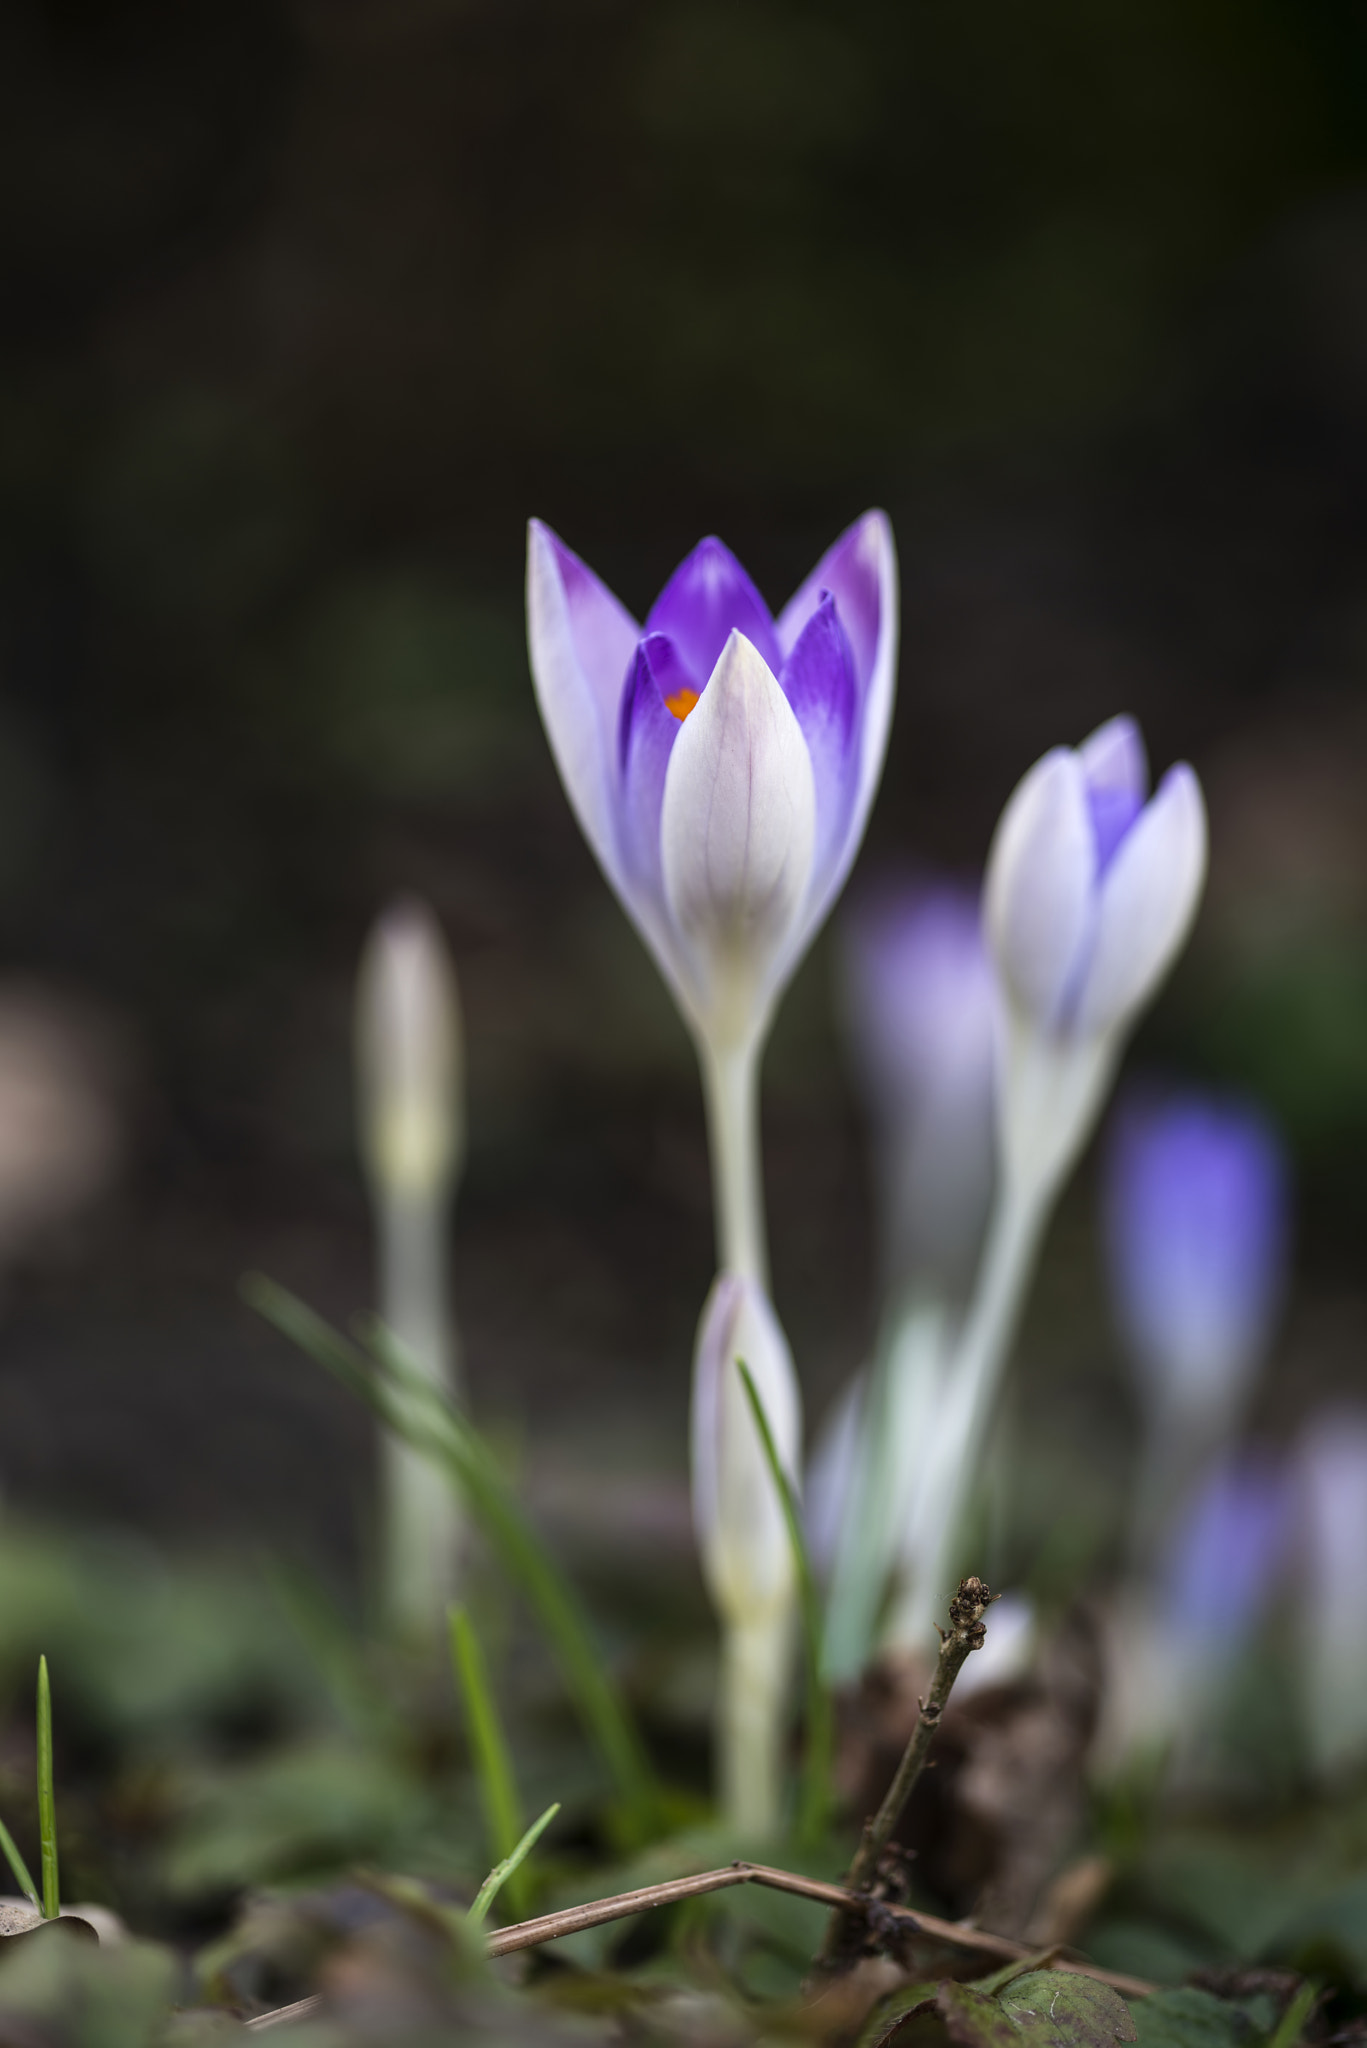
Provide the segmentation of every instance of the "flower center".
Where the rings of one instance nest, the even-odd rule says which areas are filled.
[[[685,720],[699,701],[700,692],[686,686],[682,686],[671,694],[664,697],[665,708],[681,723]]]

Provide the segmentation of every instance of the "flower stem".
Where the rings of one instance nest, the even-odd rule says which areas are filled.
[[[392,1431],[382,1442],[383,1570],[385,1612],[401,1634],[436,1638],[456,1587],[458,1555],[464,1519],[451,1477]],[[455,1334],[449,1309],[446,1243],[448,1206],[444,1198],[424,1190],[405,1192],[383,1189],[376,1203],[381,1319],[435,1388],[453,1395],[457,1376]]]
[[[759,1139],[759,1042],[749,1039],[719,1050],[704,1041],[699,1047],[711,1158],[719,1266],[768,1287],[768,1266]]]
[[[1047,1192],[1032,1184],[1007,1183],[1000,1189],[991,1215],[974,1294],[952,1358],[917,1512],[913,1571],[896,1604],[886,1635],[902,1644],[924,1639],[943,1591],[941,1585],[978,1468],[1001,1375],[1016,1329],[1051,1205]]]
[[[727,1822],[743,1837],[760,1840],[774,1836],[779,1829],[782,1801],[785,1714],[792,1641],[792,1602],[788,1601],[747,1617],[723,1617],[722,1663],[718,1709],[720,1796]]]

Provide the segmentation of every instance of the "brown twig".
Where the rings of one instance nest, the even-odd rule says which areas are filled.
[[[847,1888],[795,1873],[747,1862],[737,1862],[721,1869],[689,1875],[548,1914],[492,1932],[486,1941],[487,1952],[495,1958],[642,1912],[745,1883],[754,1883],[811,1899],[842,1911],[858,1911],[864,1901]],[[1001,1963],[1029,1958],[1033,1952],[1026,1944],[899,1906],[888,1905],[884,1910],[910,1934],[982,1954]],[[1097,1979],[1130,1996],[1145,1996],[1155,1988],[1146,1981],[1062,1958],[1052,1967]],[[316,1998],[260,2015],[246,2024],[253,2029],[266,2029],[317,2010],[321,2001]]]
[[[917,1721],[902,1758],[877,1813],[865,1825],[860,1844],[847,1875],[846,1890],[858,1896],[867,1894],[879,1875],[880,1864],[896,1824],[924,1768],[929,1748],[960,1669],[971,1652],[983,1646],[986,1633],[982,1616],[995,1597],[982,1579],[964,1578],[949,1606],[950,1632],[940,1631],[940,1654],[927,1698],[919,1703]],[[853,1911],[843,1907],[832,1915],[815,1968],[818,1976],[835,1974],[852,1966],[858,1954],[866,1916],[866,1907],[859,1903]]]

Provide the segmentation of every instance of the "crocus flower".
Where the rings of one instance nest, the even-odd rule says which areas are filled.
[[[455,1393],[458,1376],[457,1339],[450,1305],[447,1237],[450,1209],[464,1148],[462,1028],[455,970],[439,926],[428,907],[411,899],[393,904],[377,921],[365,946],[357,988],[356,1033],[359,1127],[375,1218],[380,1316],[416,1365],[439,1389]],[[381,1509],[383,1592],[390,1621],[402,1633],[435,1637],[456,1583],[462,1518],[446,1474],[394,1435],[382,1444]]]
[[[1199,783],[1185,763],[1171,768],[1150,800],[1143,742],[1132,720],[1119,716],[1101,727],[1078,749],[1054,748],[1027,773],[1006,806],[990,853],[985,900],[986,930],[1007,1006],[1001,1161],[1007,1177],[1055,1185],[1081,1146],[1104,1096],[1123,1035],[1170,968],[1194,918],[1206,866],[1206,823]]]
[[[762,1834],[772,1826],[779,1802],[783,1702],[790,1663],[794,1563],[782,1505],[737,1365],[741,1359],[751,1374],[783,1467],[796,1486],[802,1429],[799,1391],[786,1340],[762,1288],[746,1277],[723,1271],[714,1284],[700,1321],[695,1362],[692,1423],[694,1520],[705,1576],[724,1625],[720,1722],[729,1734],[721,1749],[724,1803],[736,1825]]]
[[[531,664],[542,716],[575,814],[608,879],[645,938],[691,1025],[715,1044],[739,1043],[763,1030],[775,1000],[839,891],[858,847],[881,770],[894,692],[897,609],[896,562],[888,520],[873,511],[848,528],[775,620],[744,568],[717,538],[705,539],[674,572],[640,626],[584,563],[539,521],[530,526],[527,595]]]
[[[1196,1093],[1158,1102],[1135,1099],[1118,1115],[1108,1151],[1105,1182],[1106,1241],[1114,1299],[1142,1392],[1162,1423],[1206,1441],[1229,1427],[1266,1350],[1286,1278],[1289,1192],[1285,1156],[1272,1124],[1254,1108]]]
[[[950,885],[913,883],[884,887],[845,919],[843,957],[844,1008],[857,1072],[869,1105],[879,1160],[890,1271],[895,1281],[913,1280],[951,1298],[962,1293],[976,1256],[990,1198],[994,1171],[993,1078],[997,1023],[996,984],[983,940],[979,890]]]
[[[1299,1669],[1303,1684],[1303,1705],[1315,1761],[1328,1774],[1367,1756],[1367,1408],[1357,1406],[1324,1410],[1309,1422],[1298,1445],[1296,1467],[1301,1576],[1297,1604],[1301,1635]]]

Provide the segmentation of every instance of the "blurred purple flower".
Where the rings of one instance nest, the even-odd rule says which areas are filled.
[[[1245,1643],[1267,1607],[1285,1560],[1291,1528],[1291,1498],[1284,1472],[1264,1455],[1245,1453],[1216,1464],[1201,1484],[1170,1541],[1161,1584],[1161,1619],[1180,1644],[1213,1668],[1229,1660]]]
[[[542,715],[571,804],[606,875],[653,952],[689,1020],[716,1046],[754,1038],[841,887],[856,853],[881,771],[894,694],[897,626],[896,564],[890,527],[882,513],[869,512],[842,535],[775,621],[745,569],[717,538],[705,539],[676,570],[640,627],[586,565],[539,521],[530,525],[527,600],[531,663]]]
[[[890,1264],[897,1278],[926,1275],[956,1294],[969,1280],[991,1195],[994,1163],[993,1095],[997,1010],[996,982],[983,940],[979,891],[946,884],[915,883],[883,887],[846,919],[842,963],[847,1024],[858,1072],[872,1115],[883,1189]]]
[[[1118,1316],[1145,1394],[1164,1416],[1194,1431],[1217,1432],[1230,1424],[1268,1344],[1286,1280],[1289,1226],[1289,1178],[1283,1150],[1270,1121],[1251,1107],[1186,1093],[1161,1103],[1132,1101],[1116,1119],[1106,1164],[1104,1216],[1109,1268]]]

